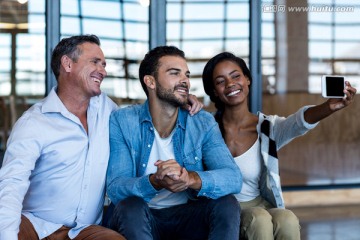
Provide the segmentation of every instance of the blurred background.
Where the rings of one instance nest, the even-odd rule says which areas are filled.
[[[360,2],[356,0],[266,0],[260,1],[230,0],[29,0],[0,0],[0,147],[2,154],[6,147],[6,141],[17,118],[29,107],[45,96],[56,83],[49,67],[49,59],[53,48],[61,38],[79,34],[96,34],[101,40],[101,45],[107,59],[107,76],[101,88],[120,106],[143,102],[145,97],[138,78],[139,62],[150,48],[160,45],[174,45],[185,51],[191,73],[191,92],[204,102],[206,110],[214,112],[214,107],[204,93],[201,80],[201,73],[207,60],[221,51],[229,51],[245,59],[251,70],[254,80],[251,91],[250,107],[253,112],[261,111],[265,113],[287,116],[304,105],[321,103],[325,100],[321,96],[321,76],[325,74],[343,75],[360,91]],[[352,106],[326,119],[314,130],[305,136],[295,140],[285,147],[279,153],[282,183],[286,191],[325,189],[357,189],[360,185],[360,115],[360,103],[357,98]]]

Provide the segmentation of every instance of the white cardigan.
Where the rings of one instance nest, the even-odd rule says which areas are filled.
[[[296,137],[303,135],[312,129],[316,127],[318,123],[312,124],[307,123],[304,118],[304,113],[310,106],[304,106],[295,113],[286,118],[275,115],[270,115],[268,116],[258,111],[259,121],[257,127],[257,131],[259,135],[262,161],[261,162],[263,166],[259,182],[261,196],[269,202],[275,207],[281,208],[285,208],[282,193],[278,163],[277,151]]]

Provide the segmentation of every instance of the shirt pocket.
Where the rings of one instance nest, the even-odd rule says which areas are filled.
[[[201,170],[203,169],[202,158],[202,153],[201,148],[197,148],[199,149],[192,149],[194,150],[187,153],[185,153],[184,158],[184,162],[185,166],[192,167],[190,168],[194,168],[197,170]]]

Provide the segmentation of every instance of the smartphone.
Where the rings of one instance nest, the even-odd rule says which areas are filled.
[[[343,98],[345,95],[343,91],[345,88],[345,77],[343,76],[324,75],[323,77],[322,75],[322,96],[325,98]]]

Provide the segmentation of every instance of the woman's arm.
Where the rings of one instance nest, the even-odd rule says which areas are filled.
[[[327,117],[333,113],[348,106],[349,105],[354,101],[354,98],[356,93],[356,89],[352,87],[350,83],[347,80],[345,83],[346,85],[344,91],[344,93],[347,95],[343,98],[331,98],[329,99],[325,102],[319,105],[317,105],[306,110],[304,114],[304,118],[306,122],[312,124],[318,122],[323,119]]]

